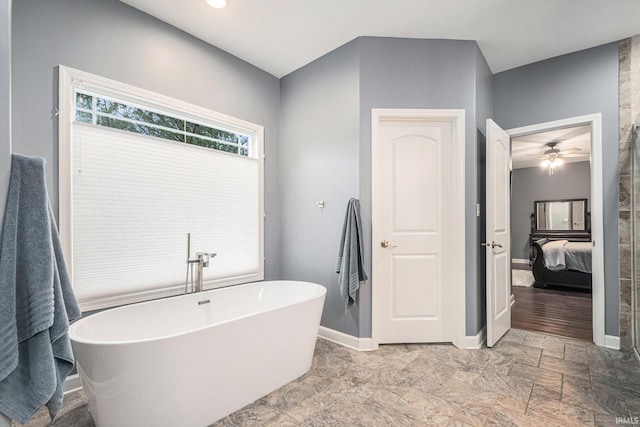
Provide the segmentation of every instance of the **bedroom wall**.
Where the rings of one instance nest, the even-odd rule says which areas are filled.
[[[534,200],[551,200],[585,198],[589,200],[591,191],[590,180],[590,162],[577,162],[575,163],[566,163],[557,169],[553,175],[549,175],[546,169],[538,167],[515,169],[512,175],[511,224],[512,259],[529,259],[529,234],[531,230],[530,216],[534,209]],[[588,200],[587,208],[589,212],[591,208]]]
[[[611,43],[605,45],[531,64],[494,75],[494,109],[496,121],[502,128],[507,129],[600,112],[602,116],[603,159],[603,178],[605,301],[605,335],[619,337],[619,271],[618,240],[618,79],[618,43]]]
[[[265,209],[267,216],[265,227],[265,274],[267,278],[279,278],[279,227],[278,152],[280,84],[277,78],[237,58],[117,0],[86,1],[82,0],[32,0],[15,2],[13,9],[12,71],[13,75],[13,150],[20,153],[42,156],[47,160],[47,180],[54,210],[58,207],[57,160],[57,127],[51,111],[56,105],[57,83],[56,66],[64,65],[153,91],[261,125],[265,127]]]

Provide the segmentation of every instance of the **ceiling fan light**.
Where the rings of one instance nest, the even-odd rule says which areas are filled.
[[[211,7],[221,9],[219,8],[223,8],[226,6],[227,2],[226,0],[207,0],[207,2]]]
[[[558,158],[556,158],[555,161],[556,166],[559,166],[563,164],[564,163],[562,159]]]
[[[550,164],[549,160],[548,159],[544,159],[541,163],[540,166],[544,168],[549,166]]]

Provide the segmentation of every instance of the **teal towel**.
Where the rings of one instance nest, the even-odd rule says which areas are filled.
[[[69,321],[79,318],[81,313],[72,290],[59,239],[54,217],[51,211],[46,189],[44,159],[14,154],[0,249],[0,412],[21,423],[25,423],[46,403],[53,419],[62,405],[64,381],[73,367],[74,359],[68,334]]]
[[[353,198],[349,200],[343,226],[338,258],[336,267],[336,271],[339,275],[339,286],[340,294],[345,303],[345,312],[355,303],[356,295],[361,282],[368,279],[367,274],[364,268],[364,257],[362,235],[362,226],[360,216],[360,205],[357,199]]]

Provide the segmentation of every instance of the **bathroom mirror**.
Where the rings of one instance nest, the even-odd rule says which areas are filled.
[[[587,199],[570,199],[566,200],[558,200],[534,201],[535,223],[535,227],[537,232],[554,231],[570,231],[583,232],[588,230]]]

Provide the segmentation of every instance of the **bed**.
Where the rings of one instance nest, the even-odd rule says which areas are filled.
[[[538,288],[549,287],[558,287],[573,288],[587,291],[591,291],[592,276],[591,271],[591,251],[592,243],[588,241],[571,241],[554,236],[554,239],[546,237],[533,241],[533,259],[532,270],[535,280],[534,287]]]
[[[531,215],[531,231],[529,236],[530,256],[530,264],[535,281],[533,286],[537,288],[546,287],[557,287],[570,288],[591,291],[591,255],[592,249],[590,215],[587,209],[588,205],[588,199],[562,199],[560,200],[542,200],[534,202],[534,211]]]

